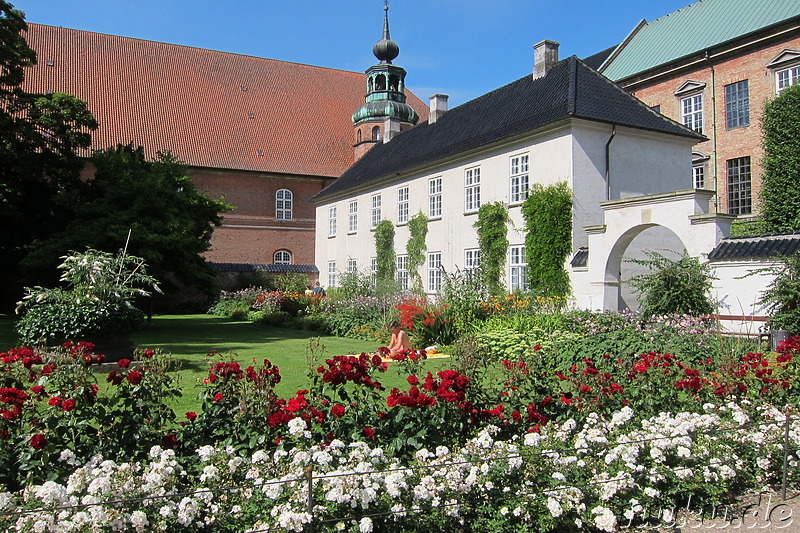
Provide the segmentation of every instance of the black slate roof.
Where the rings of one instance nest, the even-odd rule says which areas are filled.
[[[562,121],[576,118],[624,126],[690,138],[697,141],[706,140],[702,135],[653,111],[615,84],[589,67],[577,57],[573,56],[557,63],[546,76],[536,79],[529,75],[457,107],[445,113],[433,124],[426,122],[396,136],[390,142],[378,144],[371,149],[334,182],[312,198],[318,200],[341,194],[352,189],[374,184],[453,156]]]
[[[250,272],[261,271],[279,273],[287,272],[304,273],[318,273],[319,271],[315,265],[305,265],[265,264],[243,263],[220,263],[208,262],[212,267],[221,272]]]
[[[590,56],[583,58],[583,61],[586,65],[595,70],[598,70],[608,57],[616,50],[619,45],[615,45],[602,51],[596,53]]]
[[[769,258],[795,255],[800,249],[800,234],[780,234],[755,237],[728,238],[721,240],[708,255],[708,260],[742,259],[757,258]]]

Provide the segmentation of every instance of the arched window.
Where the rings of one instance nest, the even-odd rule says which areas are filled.
[[[292,265],[292,256],[290,251],[284,250],[280,250],[274,253],[273,263],[277,265]]]
[[[380,141],[380,128],[379,126],[375,126],[372,130],[372,139],[376,141]]]
[[[382,74],[381,74],[377,76],[375,81],[376,85],[376,90],[379,91],[385,91],[386,89],[386,77]]]
[[[362,141],[362,134],[361,130],[358,130],[357,133],[357,137],[356,141],[357,143],[361,143]]]
[[[293,195],[291,191],[287,189],[279,189],[276,194],[276,219],[281,220],[292,220],[293,216]]]

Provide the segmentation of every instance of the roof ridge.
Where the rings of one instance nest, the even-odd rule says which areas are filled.
[[[37,23],[27,22],[28,26],[37,26],[43,28],[48,28],[78,32],[88,34],[148,43],[173,47],[185,48],[225,55],[246,58],[250,58],[286,64],[295,65],[330,71],[335,71],[359,76],[363,76],[363,73],[339,68],[328,67],[295,61],[291,61],[249,54],[226,51],[209,48],[205,48],[198,46],[181,44],[112,34],[102,32],[42,24]]]

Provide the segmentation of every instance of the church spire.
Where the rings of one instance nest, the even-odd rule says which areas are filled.
[[[382,64],[391,64],[392,60],[398,56],[399,52],[399,46],[390,38],[388,14],[388,0],[384,0],[384,22],[382,39],[377,42],[373,48],[373,53],[377,59],[379,59]]]
[[[356,134],[355,147],[357,159],[376,143],[389,141],[393,135],[410,128],[418,122],[419,118],[416,112],[406,101],[404,86],[406,71],[401,67],[392,64],[392,60],[399,55],[399,47],[390,37],[388,15],[388,1],[384,0],[384,20],[382,37],[373,47],[373,53],[379,62],[366,70],[366,92],[365,103],[353,113],[352,118]]]

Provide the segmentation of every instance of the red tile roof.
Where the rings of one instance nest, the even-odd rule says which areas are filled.
[[[99,149],[130,142],[144,146],[148,155],[168,149],[190,166],[334,177],[339,176],[354,162],[354,132],[350,116],[364,102],[365,78],[364,74],[281,61],[30,23],[26,38],[38,55],[38,65],[27,70],[24,88],[34,92],[67,92],[87,101],[100,126],[93,136],[93,148]],[[424,121],[429,109],[415,96],[408,93],[408,100]]]

